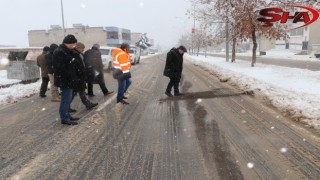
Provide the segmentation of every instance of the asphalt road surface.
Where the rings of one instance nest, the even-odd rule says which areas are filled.
[[[144,60],[132,69],[133,82],[128,94],[130,105],[116,104],[115,94],[105,97],[99,89],[98,85],[94,85],[96,97],[90,98],[93,102],[99,102],[99,107],[88,112],[79,101],[79,97],[75,97],[72,107],[78,110],[73,116],[81,117],[77,126],[69,126],[60,124],[58,112],[59,103],[51,102],[49,91],[46,98],[39,98],[37,94],[11,105],[1,105],[0,113],[0,179],[127,179],[131,180],[150,179],[172,180],[243,179],[291,179],[320,179],[320,136],[318,130],[310,129],[285,117],[264,100],[249,93],[238,90],[226,83],[221,83],[214,74],[204,68],[185,61],[181,89],[186,95],[182,97],[168,98],[163,94],[169,79],[162,75],[165,59],[165,55],[157,55]],[[112,78],[110,73],[105,73],[106,83],[109,90],[117,90],[117,84]]]

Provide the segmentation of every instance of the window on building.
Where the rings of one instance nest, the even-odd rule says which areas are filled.
[[[304,31],[304,29],[303,28],[299,28],[298,30],[297,28],[297,34],[298,36],[302,36]]]
[[[122,33],[122,36],[123,40],[131,40],[131,35],[127,33]]]
[[[304,29],[302,28],[298,28],[300,29],[294,29],[290,31],[290,35],[293,36],[302,36],[304,31]]]
[[[118,32],[108,32],[107,35],[107,39],[119,39]]]

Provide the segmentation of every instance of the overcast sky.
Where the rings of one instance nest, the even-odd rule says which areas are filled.
[[[72,27],[73,24],[81,23],[90,27],[113,26],[129,29],[133,32],[147,33],[147,36],[155,40],[155,45],[160,44],[161,46],[170,47],[176,45],[178,38],[182,33],[191,31],[192,21],[187,17],[186,12],[190,7],[190,2],[187,0],[63,0],[64,15],[66,28]],[[1,1],[1,5],[0,16],[2,20],[2,25],[0,29],[0,45],[5,45],[28,46],[28,30],[32,30],[49,29],[51,25],[57,24],[62,26],[61,9],[61,0],[10,0],[6,1]]]

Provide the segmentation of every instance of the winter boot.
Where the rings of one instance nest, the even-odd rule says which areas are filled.
[[[88,105],[86,105],[86,109],[89,110],[98,105],[98,103],[90,103],[92,102],[88,103]]]
[[[173,97],[174,96],[170,93],[172,92],[167,92],[166,90],[165,94],[169,97]]]

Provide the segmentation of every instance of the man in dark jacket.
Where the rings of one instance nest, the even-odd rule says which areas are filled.
[[[46,64],[47,62],[48,75],[50,83],[50,86],[52,98],[51,101],[56,102],[60,102],[60,99],[58,89],[54,84],[54,77],[53,72],[54,74],[53,63],[53,53],[58,47],[58,45],[53,43],[53,44],[50,45],[49,54],[48,52],[45,56]]]
[[[87,110],[89,110],[98,105],[98,103],[91,103],[86,96],[85,92],[86,86],[86,81],[87,77],[86,73],[85,66],[83,59],[83,54],[85,47],[86,46],[82,43],[78,42],[76,45],[75,50],[75,59],[73,62],[73,66],[75,70],[76,74],[76,78],[74,79],[75,83],[73,96],[72,100],[78,91],[80,98],[82,102],[86,107]]]
[[[103,67],[100,49],[100,45],[98,44],[94,44],[92,48],[86,51],[84,55],[84,61],[87,69],[88,77],[88,95],[91,96],[95,96],[93,93],[93,83],[95,83],[95,82],[99,84],[102,91],[105,96],[110,94],[114,92],[112,91],[108,91],[108,89],[106,87],[104,79]]]
[[[43,50],[42,54],[37,57],[37,64],[40,68],[41,69],[41,73],[42,81],[40,89],[40,97],[46,97],[45,93],[46,93],[49,80],[47,66],[47,64],[45,60],[45,56],[48,52],[50,47],[46,46],[43,48]]]
[[[179,84],[181,77],[183,66],[183,54],[188,50],[183,46],[182,45],[177,48],[172,48],[167,54],[166,64],[165,67],[163,75],[166,76],[170,78],[170,82],[169,82],[166,90],[165,93],[167,96],[172,97],[171,90],[173,86],[174,88],[174,95],[177,96],[183,95],[179,90]]]
[[[72,63],[75,59],[74,48],[78,40],[72,35],[67,35],[64,39],[62,44],[55,50],[53,54],[54,64],[54,82],[57,87],[60,87],[61,93],[61,101],[60,105],[59,112],[61,119],[61,124],[74,125],[79,124],[75,121],[80,119],[71,117],[69,112],[69,108],[71,103],[74,85],[74,81],[76,74]]]

